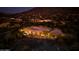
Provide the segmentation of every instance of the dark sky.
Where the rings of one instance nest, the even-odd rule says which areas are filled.
[[[0,7],[0,12],[5,13],[17,13],[27,11],[33,8],[34,7]]]

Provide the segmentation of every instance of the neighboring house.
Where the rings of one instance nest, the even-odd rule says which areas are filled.
[[[0,27],[6,27],[11,23],[7,22],[5,23],[0,24]]]
[[[31,19],[31,22],[51,22],[53,20],[47,19]]]

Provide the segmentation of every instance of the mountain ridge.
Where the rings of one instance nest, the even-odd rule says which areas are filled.
[[[61,15],[74,14],[79,14],[79,8],[73,7],[68,7],[70,8],[66,7],[36,7],[28,11],[25,11],[21,13],[14,14],[15,17],[24,16],[22,15],[27,16],[41,16],[39,15],[43,16],[47,16],[56,15]]]

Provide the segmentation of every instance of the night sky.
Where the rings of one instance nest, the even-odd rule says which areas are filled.
[[[3,13],[9,13],[13,14],[14,13],[18,13],[22,12],[27,11],[33,8],[34,7],[0,7],[0,12]]]

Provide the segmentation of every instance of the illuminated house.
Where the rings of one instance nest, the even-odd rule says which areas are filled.
[[[47,19],[42,19],[44,20],[40,19],[31,19],[31,22],[51,22],[53,20]]]
[[[57,32],[56,34],[57,30],[55,31],[56,30],[52,31],[54,30],[50,31],[51,29],[51,28],[40,26],[33,26],[25,28],[24,28],[19,31],[23,32],[24,35],[29,37],[36,38],[51,39],[56,39],[58,35],[61,35],[62,33],[62,31],[61,33],[59,29],[58,33],[59,31],[60,33],[57,34]]]
[[[48,33],[49,29],[45,27],[44,29],[42,26],[37,27],[35,26],[31,26],[33,27],[29,27],[19,30],[25,33],[24,34],[24,35],[28,35],[32,36],[39,37],[45,36],[44,32],[47,31]]]
[[[18,18],[10,18],[12,22],[14,22],[18,23],[22,22],[22,19]]]
[[[7,26],[11,24],[8,22],[0,24],[0,28],[3,27],[9,27]]]

